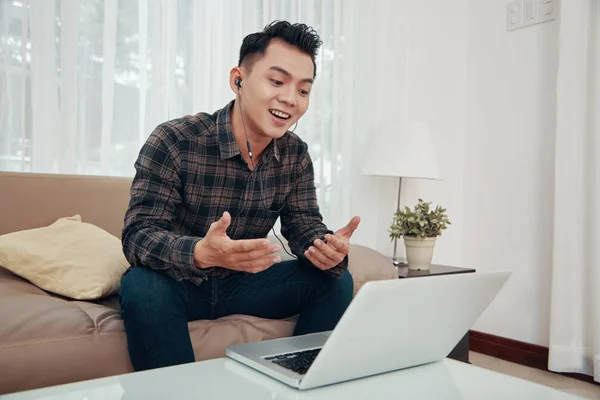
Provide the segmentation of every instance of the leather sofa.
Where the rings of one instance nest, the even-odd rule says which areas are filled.
[[[123,325],[116,295],[96,301],[77,301],[46,292],[0,266],[0,394],[8,393],[132,372]],[[130,179],[99,177],[13,173],[0,173],[0,235],[25,229],[47,226],[59,218],[80,214],[83,220],[98,226],[120,238],[124,215],[129,199]],[[224,347],[234,344],[290,336],[295,324],[295,318],[280,320],[270,320],[244,315],[234,315],[212,321],[193,321],[188,324],[197,361],[224,356]],[[355,293],[365,281],[397,278],[397,273],[390,260],[374,250],[352,243],[349,268],[355,283]]]

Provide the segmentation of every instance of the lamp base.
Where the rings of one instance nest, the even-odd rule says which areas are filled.
[[[395,238],[394,241],[394,247],[393,251],[392,262],[394,266],[405,266],[407,265],[407,261],[402,261],[398,259],[397,254],[397,250],[398,238]]]
[[[395,256],[392,260],[393,265],[396,266],[406,266],[408,265],[406,261],[402,260],[398,260]]]

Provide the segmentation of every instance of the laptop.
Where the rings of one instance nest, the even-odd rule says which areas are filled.
[[[297,389],[304,390],[439,361],[446,357],[496,296],[510,276],[510,272],[487,272],[392,280],[371,281],[364,284],[354,298],[333,331],[228,346],[225,351],[226,356]]]
[[[343,384],[328,385],[310,390],[299,390],[284,384],[252,368],[231,359],[226,359],[223,365],[230,383],[233,382],[238,389],[236,394],[229,395],[229,398],[241,398],[237,393],[244,393],[247,399],[307,400],[362,399],[407,399],[412,400],[423,399],[464,400],[460,387],[455,381],[455,368],[451,368],[442,361],[428,364],[418,367],[405,369],[377,375],[367,378],[348,381]],[[212,394],[210,388],[206,392],[209,399]],[[225,399],[228,395],[220,396]]]

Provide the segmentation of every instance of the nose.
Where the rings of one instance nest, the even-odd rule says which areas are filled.
[[[286,85],[282,90],[282,91],[279,96],[279,101],[288,105],[291,107],[295,107],[297,103],[297,92],[293,85]]]

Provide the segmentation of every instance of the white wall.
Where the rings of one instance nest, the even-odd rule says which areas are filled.
[[[475,325],[474,329],[526,342],[547,346],[549,334],[549,308],[552,259],[553,221],[554,137],[555,130],[556,76],[558,65],[558,22],[554,21],[507,33],[506,28],[506,1],[469,0],[469,20],[466,161],[464,176],[464,216],[463,251],[464,265],[482,271],[509,269],[514,274],[498,297]]]
[[[444,180],[440,182],[418,180],[404,181],[403,204],[411,205],[420,197],[446,207],[453,224],[437,242],[434,262],[475,268],[479,271],[512,270],[513,275],[501,293],[475,325],[476,330],[540,345],[548,345],[550,277],[552,257],[555,83],[558,60],[558,25],[556,21],[530,27],[510,33],[506,31],[506,2],[502,0],[382,0],[368,3],[361,17],[367,27],[361,46],[385,57],[364,57],[356,66],[355,100],[366,113],[356,120],[358,132],[354,169],[359,170],[373,124],[386,113],[430,123]],[[387,233],[396,202],[397,182],[391,178],[362,177],[358,188],[353,189],[353,213],[366,216],[353,241],[373,247],[390,256],[393,249]],[[405,81],[406,64],[410,79]],[[398,249],[404,254],[403,241]]]
[[[365,26],[359,47],[363,49],[362,59],[356,63],[354,95],[359,108],[365,113],[356,119],[356,142],[353,168],[359,172],[376,123],[380,118],[392,116],[429,123],[444,181],[404,180],[402,204],[415,204],[418,197],[446,207],[454,224],[438,241],[434,261],[460,265],[462,261],[462,247],[463,171],[465,158],[467,26],[467,0],[448,1],[444,0],[381,0],[374,2],[364,2],[361,19]],[[391,257],[393,248],[388,231],[396,205],[398,186],[397,178],[363,177],[353,192],[353,213],[366,217],[354,237],[354,241],[374,248]],[[404,244],[399,240],[399,255],[404,256]],[[385,54],[385,57],[373,57],[368,54]]]

